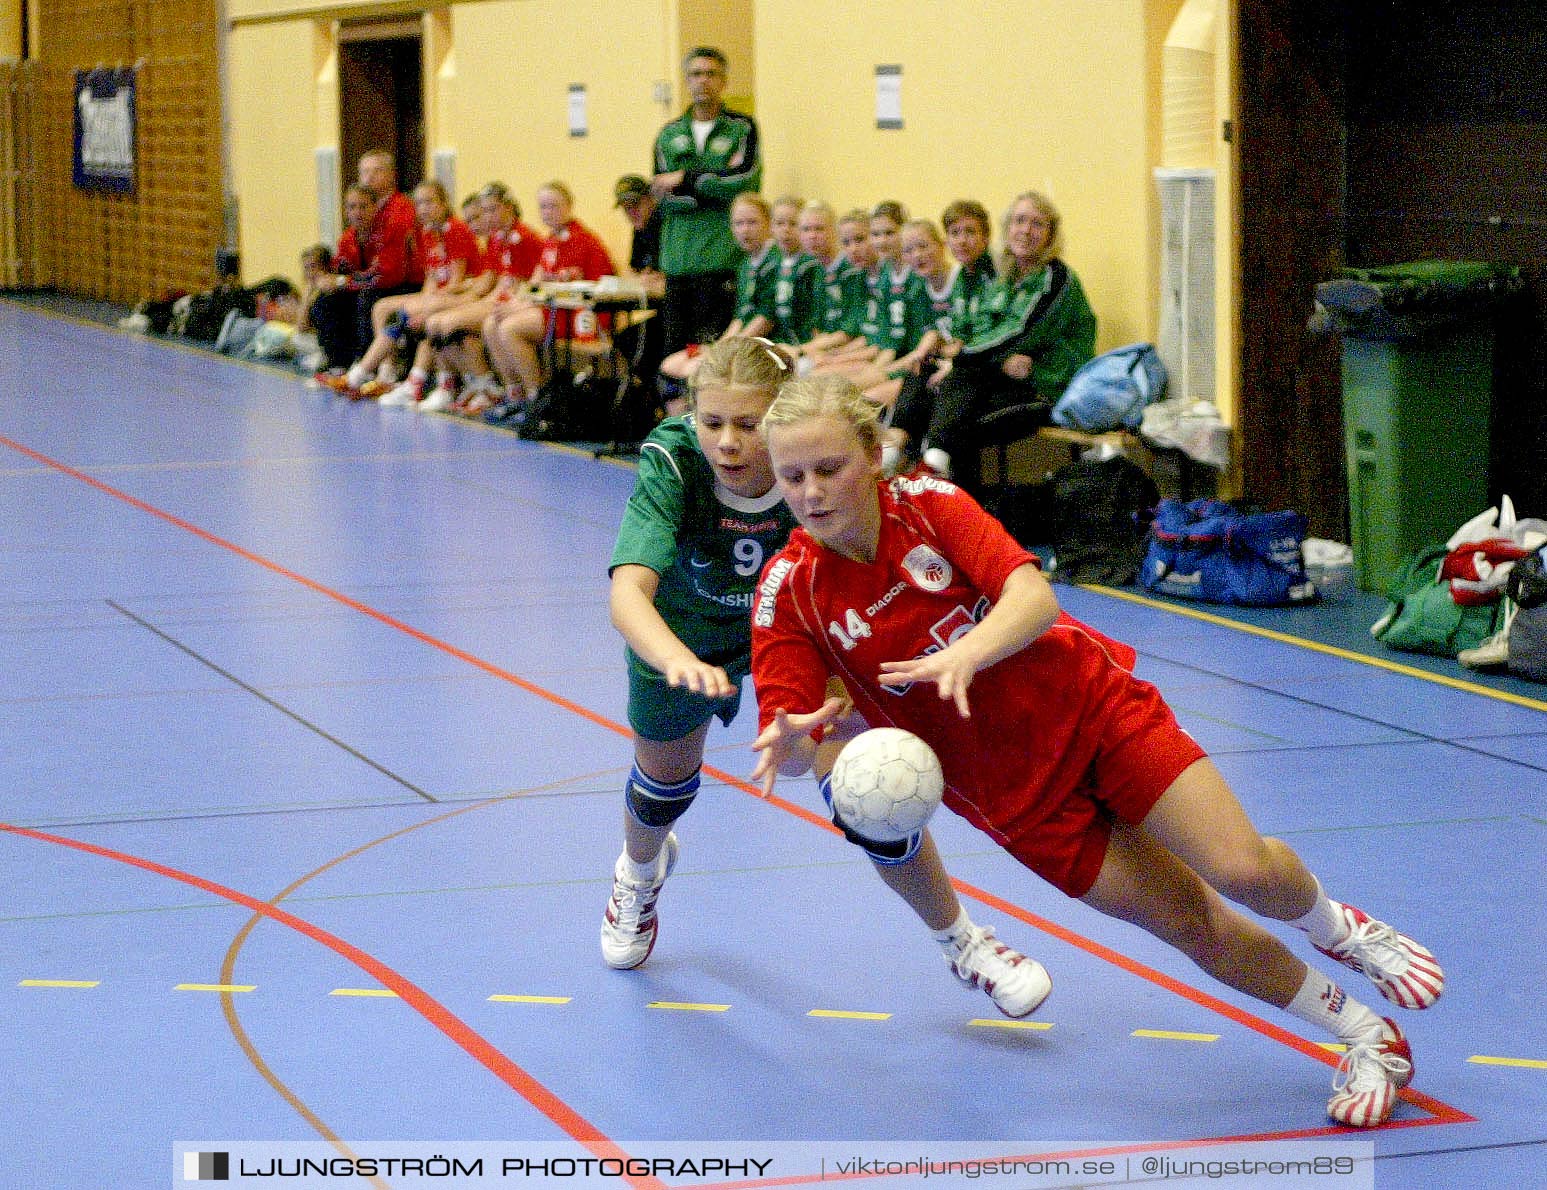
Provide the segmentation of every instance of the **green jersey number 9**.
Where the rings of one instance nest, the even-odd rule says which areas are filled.
[[[740,538],[734,545],[732,551],[735,562],[734,568],[737,574],[743,576],[751,576],[760,573],[765,552],[760,542],[752,538]]]

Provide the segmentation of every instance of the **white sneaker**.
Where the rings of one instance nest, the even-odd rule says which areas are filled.
[[[633,969],[643,964],[651,952],[657,938],[658,922],[655,906],[661,889],[678,859],[679,845],[674,833],[669,833],[657,858],[654,876],[641,884],[631,881],[626,872],[627,854],[621,854],[615,866],[613,887],[600,932],[602,955],[608,966],[622,970]]]
[[[959,980],[967,987],[977,987],[985,991],[1004,1015],[1011,1018],[1025,1017],[1038,1008],[1051,991],[1051,980],[1042,965],[996,939],[993,928],[974,925],[957,945],[955,958],[947,956],[946,960]]]
[[[409,408],[417,405],[423,394],[423,387],[422,383],[407,379],[379,398],[379,405],[388,407]]]
[[[456,399],[456,392],[450,385],[438,384],[414,407],[421,412],[443,412],[451,408]]]
[[[1513,605],[1506,616],[1503,627],[1476,647],[1471,649],[1461,651],[1457,656],[1458,663],[1465,667],[1475,669],[1489,668],[1507,665],[1510,658],[1509,640],[1511,623],[1514,617]]]
[[[1328,1103],[1327,1112],[1332,1119],[1352,1127],[1373,1127],[1384,1123],[1390,1118],[1398,1098],[1398,1092],[1410,1083],[1413,1072],[1412,1050],[1400,1029],[1391,1019],[1384,1019],[1382,1033],[1377,1037],[1349,1045],[1337,1069],[1333,1082],[1333,1094]]]
[[[1445,984],[1445,973],[1430,951],[1385,923],[1371,918],[1360,909],[1334,901],[1350,932],[1344,940],[1330,947],[1317,949],[1351,969],[1365,975],[1386,999],[1399,1006],[1412,1009],[1427,1009],[1441,997]]]

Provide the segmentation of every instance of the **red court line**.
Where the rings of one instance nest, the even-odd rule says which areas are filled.
[[[102,492],[346,606],[555,705],[578,714],[591,723],[632,739],[629,728],[420,630],[355,599],[285,567],[0,434],[0,443],[50,468],[56,469]],[[957,891],[1263,1035],[1329,1066],[1337,1066],[1339,1056],[1274,1024],[974,886],[952,878]],[[1382,1128],[1421,1126],[1429,1124],[1475,1122],[1475,1117],[1409,1087],[1400,1093],[1403,1100],[1431,1113],[1431,1119],[1389,1123]],[[767,800],[788,813],[836,833],[836,829],[824,817],[775,795]],[[757,786],[707,764],[703,770],[713,777],[754,796],[762,797]],[[1349,1130],[1336,1126],[1314,1130],[1261,1134],[1256,1139],[1283,1139],[1301,1136],[1337,1134]]]
[[[135,867],[182,883],[241,906],[300,933],[346,959],[393,992],[443,1034],[598,1158],[627,1160],[628,1155],[597,1128],[428,993],[384,963],[328,931],[270,903],[199,876],[148,859],[74,839],[0,822],[0,831],[68,848]],[[665,1190],[665,1184],[652,1177],[628,1177],[630,1184],[651,1190]]]
[[[208,543],[229,551],[258,566],[335,601],[491,675],[499,678],[602,727],[632,739],[632,731],[579,704],[538,686],[351,597],[262,556],[65,464],[0,435],[0,443],[39,463],[68,475],[103,493],[187,532]]]

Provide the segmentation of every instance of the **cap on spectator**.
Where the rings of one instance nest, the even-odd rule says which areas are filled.
[[[644,177],[636,174],[629,174],[619,178],[615,185],[615,206],[628,206],[640,201],[650,194],[650,185]]]

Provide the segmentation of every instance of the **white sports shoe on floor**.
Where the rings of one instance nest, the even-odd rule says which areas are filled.
[[[1461,651],[1457,656],[1458,663],[1468,668],[1475,669],[1493,668],[1507,665],[1510,659],[1509,639],[1510,631],[1507,621],[1506,626],[1486,639],[1477,647]]]
[[[661,889],[674,868],[680,849],[675,834],[669,833],[658,856],[652,878],[642,883],[633,882],[626,873],[626,853],[620,856],[615,866],[613,887],[600,932],[602,954],[607,965],[615,969],[625,970],[639,967],[649,956],[656,941],[658,924],[655,906]]]
[[[417,404],[416,409],[421,412],[443,412],[450,409],[456,400],[455,390],[449,385],[438,384]]]
[[[1430,1007],[1441,997],[1445,984],[1444,971],[1430,951],[1385,923],[1373,919],[1358,908],[1335,902],[1350,932],[1344,940],[1328,948],[1316,947],[1323,953],[1367,977],[1388,1001],[1405,1008],[1422,1009]]]
[[[407,379],[380,397],[378,404],[384,407],[411,408],[417,405],[423,394],[423,384]]]
[[[1384,1123],[1390,1118],[1398,1098],[1398,1092],[1412,1080],[1413,1068],[1410,1046],[1398,1026],[1389,1019],[1384,1019],[1382,1035],[1372,1040],[1349,1044],[1333,1080],[1333,1094],[1328,1103],[1328,1114],[1334,1120],[1353,1127],[1373,1127]]]
[[[974,925],[957,947],[955,957],[946,959],[957,977],[965,986],[982,988],[1004,1015],[1011,1018],[1019,1018],[1029,1015],[1046,999],[1052,987],[1050,978],[1041,964],[996,939],[993,928]]]

